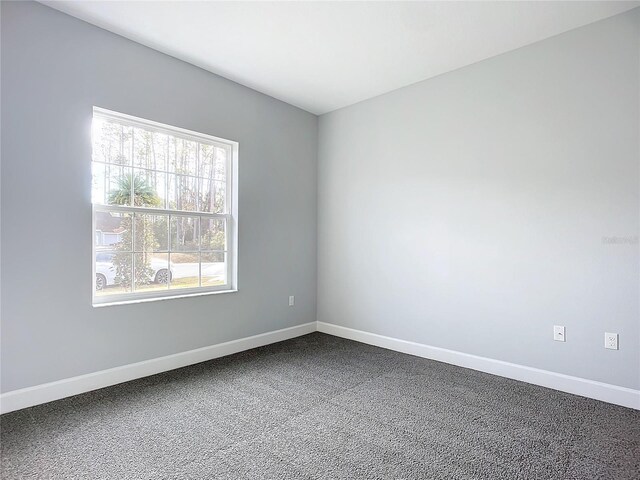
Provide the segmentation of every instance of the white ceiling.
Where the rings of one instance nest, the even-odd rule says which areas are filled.
[[[600,1],[536,2],[305,2],[78,1],[42,1],[59,10],[316,114],[322,114],[520,47],[636,7],[640,2]]]

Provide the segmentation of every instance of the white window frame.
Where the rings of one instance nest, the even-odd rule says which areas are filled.
[[[225,170],[226,174],[226,213],[215,213],[129,206],[98,204],[92,202],[92,303],[94,307],[151,301],[232,292],[237,292],[238,200],[238,142],[148,120],[94,106],[92,119],[98,117],[124,125],[169,135],[175,137],[224,148],[227,150]],[[226,241],[227,283],[223,285],[174,289],[158,290],[142,292],[135,292],[107,295],[96,295],[96,215],[98,211],[154,214],[172,216],[182,216],[206,218],[218,218],[226,220]],[[131,168],[135,168],[132,160]],[[169,252],[169,266],[171,253]]]

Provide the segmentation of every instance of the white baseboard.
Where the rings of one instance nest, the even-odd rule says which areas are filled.
[[[262,346],[297,337],[316,331],[316,321],[304,324],[201,348],[83,375],[49,383],[7,392],[0,395],[0,413],[5,413],[98,389],[120,383],[156,374]]]
[[[478,356],[413,342],[380,335],[323,322],[317,322],[318,331],[340,337],[392,350],[492,374],[529,383],[610,403],[640,410],[640,390],[636,390],[558,373]]]
[[[5,413],[148,376],[296,337],[317,331],[396,351],[488,373],[640,410],[640,391],[618,386],[474,355],[380,335],[323,322],[311,322],[305,324],[149,360],[9,392],[0,395],[0,413]]]

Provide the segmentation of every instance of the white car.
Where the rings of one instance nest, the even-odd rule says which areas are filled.
[[[95,266],[96,276],[96,290],[101,290],[108,286],[115,285],[116,269],[113,261],[114,253],[97,253]],[[167,268],[167,262],[161,260],[152,258],[150,262],[150,266],[153,271],[153,283],[166,284],[171,280],[172,275],[171,271]]]

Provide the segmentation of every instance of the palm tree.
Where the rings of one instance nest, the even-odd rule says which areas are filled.
[[[134,281],[137,285],[143,285],[152,282],[153,270],[150,266],[150,256],[148,252],[153,250],[157,244],[151,223],[147,216],[135,214],[136,245],[142,246],[142,252],[135,254],[139,260],[136,260],[136,267],[132,273],[132,256],[130,252],[134,240],[132,234],[132,219],[129,215],[123,218],[121,225],[125,228],[120,246],[124,251],[115,255],[113,262],[116,269],[116,282],[129,289]],[[131,206],[131,194],[133,193],[133,206],[144,206],[149,207],[161,205],[161,200],[154,189],[143,176],[129,174],[119,178],[115,189],[110,192],[108,199],[110,204]]]
[[[161,202],[154,189],[142,175],[135,175],[129,174],[123,176],[118,179],[116,189],[111,192],[108,199],[109,204],[122,205],[131,205],[131,194],[133,190],[133,206],[158,206]]]

